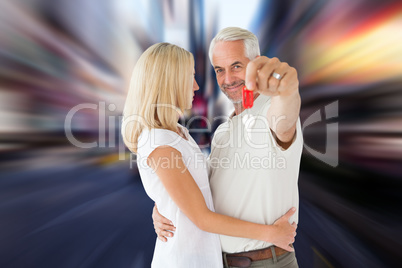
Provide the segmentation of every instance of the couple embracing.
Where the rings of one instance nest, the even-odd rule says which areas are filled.
[[[234,105],[234,111],[229,120],[219,126],[214,135],[209,158],[205,158],[186,128],[178,124],[179,116],[187,109],[191,109],[194,93],[200,88],[195,80],[194,59],[191,53],[177,46],[166,43],[155,44],[146,50],[139,59],[134,69],[123,113],[122,134],[126,145],[137,157],[140,176],[147,194],[156,203],[153,214],[155,229],[159,239],[156,243],[151,267],[298,267],[293,246],[297,228],[299,199],[297,182],[303,141],[299,117],[301,103],[296,69],[277,59],[261,56],[258,41],[255,35],[241,28],[229,27],[220,31],[211,42],[209,56],[220,88]],[[268,168],[262,165],[236,166],[233,160],[224,167],[215,162],[224,159],[243,158],[247,155],[259,159],[272,155],[283,158],[285,164],[280,168]],[[242,103],[242,93],[243,85],[254,92],[254,105],[246,110]],[[206,165],[199,165],[200,158]]]

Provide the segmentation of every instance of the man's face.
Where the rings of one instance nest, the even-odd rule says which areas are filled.
[[[234,103],[241,103],[242,99],[242,89],[245,83],[246,66],[250,61],[245,55],[245,49],[242,39],[237,41],[232,41],[218,42],[214,47],[212,59],[215,72],[218,84],[225,95]]]

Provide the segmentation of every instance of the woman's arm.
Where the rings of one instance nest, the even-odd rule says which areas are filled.
[[[267,225],[252,223],[216,213],[210,211],[206,205],[204,198],[199,188],[184,163],[180,152],[169,146],[162,146],[154,150],[148,157],[148,164],[156,173],[172,199],[184,214],[200,229],[209,232],[231,236],[248,238],[270,242],[288,251],[293,251],[293,248],[289,246],[294,240],[296,224],[289,224],[288,220],[295,211],[291,210],[272,225]]]

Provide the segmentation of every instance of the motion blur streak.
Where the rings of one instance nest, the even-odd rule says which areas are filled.
[[[134,156],[124,149],[119,129],[124,101],[132,69],[141,53],[152,44],[165,41],[180,45],[193,53],[196,61],[196,78],[201,88],[196,94],[192,111],[186,114],[186,123],[197,115],[210,121],[211,131],[190,131],[207,154],[213,132],[221,120],[216,117],[231,113],[231,105],[220,91],[208,58],[208,43],[221,28],[231,26],[247,28],[258,36],[262,54],[287,62],[298,70],[302,100],[301,116],[305,143],[299,180],[300,194],[300,219],[295,246],[300,267],[400,267],[400,250],[402,242],[400,203],[401,205],[402,118],[402,2],[395,0],[283,0],[279,1],[201,0],[114,0],[107,1],[85,0],[2,0],[0,7],[0,267],[150,267],[155,239],[151,216],[153,203],[146,195],[140,182]],[[207,120],[192,120],[190,129],[207,130]]]

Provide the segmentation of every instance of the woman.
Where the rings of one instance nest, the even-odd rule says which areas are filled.
[[[175,235],[167,244],[157,240],[152,263],[152,267],[222,267],[221,249],[218,234],[256,239],[270,242],[280,246],[288,245],[294,241],[295,224],[291,225],[287,222],[289,215],[281,218],[273,225],[265,225],[252,223],[215,213],[207,174],[205,157],[186,129],[176,122],[185,109],[191,109],[194,92],[199,89],[194,77],[194,60],[191,53],[172,44],[160,43],[150,47],[141,56],[134,69],[123,115],[122,135],[128,148],[137,155],[137,162],[141,178],[146,192],[155,202],[160,212],[172,221],[176,229]]]

